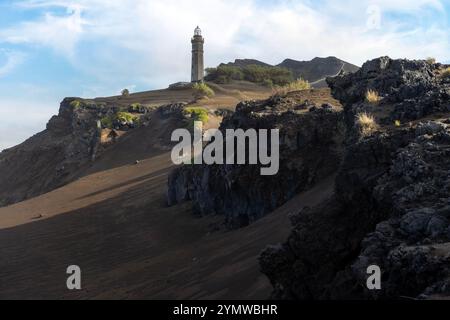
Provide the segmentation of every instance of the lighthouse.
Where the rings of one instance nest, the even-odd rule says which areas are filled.
[[[191,82],[196,83],[194,82],[199,82],[203,81],[204,75],[204,39],[201,33],[201,29],[197,26],[194,32],[194,35],[191,40],[192,46],[192,55],[191,78]]]

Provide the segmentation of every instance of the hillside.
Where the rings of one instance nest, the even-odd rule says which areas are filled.
[[[325,80],[326,78],[338,75],[341,71],[348,72],[353,72],[358,71],[359,67],[334,57],[321,58],[317,57],[309,61],[300,61],[289,59],[285,60],[279,64],[271,66],[286,68],[291,71],[295,79],[302,78],[310,82],[315,88],[323,87],[327,87]],[[223,65],[241,68],[244,68],[250,65],[266,66],[270,66],[272,65],[253,59],[236,59],[235,61]]]
[[[135,93],[128,96],[101,97],[93,99],[67,98],[62,101],[58,115],[53,117],[48,123],[46,130],[37,134],[21,144],[0,153],[0,207],[30,198],[52,190],[84,175],[84,171],[89,167],[92,161],[108,147],[108,141],[107,136],[110,132],[100,131],[97,127],[97,122],[120,111],[128,112],[132,105],[141,107],[131,111],[133,116],[141,117],[145,126],[159,127],[162,121],[172,121],[173,123],[159,131],[155,131],[156,136],[162,138],[164,142],[159,141],[158,145],[168,147],[170,136],[170,130],[179,120],[169,119],[158,111],[159,107],[181,104],[205,108],[210,111],[211,125],[217,127],[220,121],[220,117],[215,116],[214,112],[221,109],[233,110],[237,103],[244,100],[267,98],[271,94],[271,90],[246,81],[242,81],[222,86],[211,84],[217,94],[213,98],[194,101],[192,89],[171,90],[167,89]],[[119,135],[126,133],[131,127],[126,125],[114,131]]]
[[[169,113],[167,107],[162,107],[162,114],[155,114],[149,125],[127,131],[122,137],[79,170],[80,178],[55,190],[13,205],[0,208],[0,254],[3,258],[0,262],[0,298],[52,299],[153,299],[265,299],[271,292],[270,282],[260,273],[257,258],[262,249],[269,244],[281,241],[289,234],[288,214],[299,207],[315,205],[332,192],[331,178],[317,182],[317,187],[298,195],[270,215],[247,228],[231,231],[223,230],[221,217],[199,217],[194,215],[188,203],[167,207],[167,178],[173,167],[165,142],[172,129],[180,123],[176,109]],[[67,265],[78,264],[83,270],[82,291],[69,293],[64,287]],[[320,101],[331,98],[328,90],[305,92],[302,99]],[[119,97],[98,99],[106,103]],[[209,125],[215,125],[212,117]]]
[[[266,298],[304,300],[339,299],[387,300],[406,299],[444,299],[450,296],[450,75],[447,66],[428,60],[410,60],[382,57],[367,62],[355,73],[342,73],[326,79],[330,88],[311,89],[273,94],[265,87],[241,81],[223,85],[210,83],[217,96],[192,101],[192,89],[152,91],[127,96],[90,99],[70,98],[63,99],[58,116],[52,117],[45,131],[0,155],[0,199],[16,203],[0,208],[0,298],[125,299],[262,299]],[[173,165],[170,159],[171,142],[169,138],[174,128],[191,128],[200,107],[205,128],[218,128],[222,133],[229,129],[279,129],[279,169],[274,176],[260,175],[263,164]],[[76,292],[65,291],[66,266],[78,264],[83,269],[83,290]],[[368,269],[374,265],[382,271],[380,289],[373,290],[367,286]]]

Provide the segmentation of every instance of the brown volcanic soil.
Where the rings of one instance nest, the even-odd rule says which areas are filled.
[[[156,128],[149,127],[137,129],[121,140],[99,158],[93,167],[86,169],[84,177],[59,189],[35,198],[0,209],[0,299],[189,299],[263,299],[268,297],[271,291],[270,283],[259,271],[257,257],[265,246],[283,241],[289,233],[290,225],[287,214],[304,206],[311,206],[330,196],[333,189],[332,177],[322,182],[313,189],[298,196],[276,211],[247,228],[233,231],[212,231],[212,226],[221,221],[220,217],[194,217],[189,203],[169,208],[166,204],[166,192],[167,176],[172,167],[168,152],[154,147],[155,143],[151,138]],[[77,292],[66,290],[66,267],[74,264],[82,268],[82,290]],[[144,159],[138,164],[134,165],[135,159]]]

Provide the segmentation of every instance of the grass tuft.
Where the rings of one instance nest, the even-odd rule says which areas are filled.
[[[206,84],[202,82],[198,82],[200,83],[195,83],[193,87],[194,91],[194,96],[197,98],[201,98],[206,97],[210,98],[214,96],[215,94],[215,92]]]
[[[374,116],[365,112],[362,112],[356,115],[356,123],[362,136],[366,137],[371,135],[379,129],[379,125],[377,124],[375,119]]]
[[[301,78],[298,79],[284,86],[280,87],[279,86],[274,88],[274,94],[282,95],[286,94],[290,92],[307,90],[311,89],[311,86],[309,82]]]
[[[204,124],[208,122],[209,119],[208,112],[206,109],[199,107],[189,107],[184,109],[185,113],[189,115],[193,121],[200,121]]]
[[[365,97],[367,102],[371,104],[377,104],[381,101],[381,97],[379,95],[377,91],[373,90],[368,90],[366,93],[366,97]]]

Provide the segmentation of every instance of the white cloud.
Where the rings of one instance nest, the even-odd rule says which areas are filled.
[[[23,62],[25,58],[25,54],[24,54],[20,52],[1,49],[0,50],[0,77],[4,76],[10,73],[11,72],[19,65]]]
[[[131,83],[135,84],[137,89],[148,89],[166,86],[170,83],[190,79],[190,38],[196,25],[201,25],[205,38],[205,60],[207,67],[238,58],[254,58],[276,64],[287,58],[306,60],[318,56],[335,56],[358,65],[377,56],[389,55],[395,58],[423,58],[432,56],[442,61],[450,61],[450,29],[442,0],[349,0],[345,1],[323,0],[318,3],[307,0],[281,0],[267,4],[260,0],[36,0],[22,0],[18,5],[25,10],[38,10],[42,13],[38,18],[13,24],[0,30],[0,42],[50,48],[68,60],[80,76],[72,95],[105,95],[114,94]],[[371,5],[377,5],[382,12],[380,29],[367,30],[367,8]],[[0,69],[10,71],[15,64],[13,59]]]
[[[70,56],[74,64],[99,77],[109,77],[127,71],[134,76],[139,76],[150,82],[154,78],[174,79],[188,73],[186,67],[189,62],[189,39],[196,24],[200,24],[206,36],[207,64],[211,65],[238,57],[255,57],[275,63],[286,57],[297,59],[309,59],[315,56],[335,55],[359,64],[370,58],[387,54],[397,57],[410,57],[415,58],[433,55],[443,60],[449,58],[449,30],[443,27],[447,20],[443,4],[439,0],[393,1],[389,0],[367,1],[326,1],[317,9],[305,1],[281,1],[276,5],[260,5],[250,0],[199,0],[195,1],[179,0],[148,1],[140,0],[127,1],[111,0],[69,0],[65,1],[29,0],[20,2],[22,7],[34,8],[39,7],[47,10],[45,16],[36,21],[22,23],[0,32],[5,41],[17,43],[33,43],[49,46]],[[430,10],[440,19],[434,20],[433,24],[422,24],[408,25],[410,31],[407,35],[401,28],[403,21],[397,21],[383,17],[381,29],[376,32],[365,30],[368,5],[378,5],[383,12],[400,12],[417,17],[416,23]],[[77,44],[93,46],[91,56],[77,54]],[[64,7],[69,13],[65,15],[56,15],[52,10],[56,7]]]
[[[58,16],[51,12],[47,12],[39,20],[22,22],[12,27],[0,30],[0,41],[15,44],[30,44],[50,47],[56,51],[69,56],[73,55],[75,47],[83,30],[83,26],[84,22],[80,15],[82,10],[80,6],[74,6],[73,4],[67,3],[66,5],[67,15],[63,16]],[[47,5],[53,4],[55,2],[48,2]],[[21,5],[27,7],[25,2]],[[46,4],[42,1],[42,5]],[[30,8],[31,2],[28,6]]]
[[[13,146],[24,141],[33,134],[42,130],[45,129],[46,123],[55,112],[55,106],[57,106],[57,101],[37,102],[40,99],[35,99],[33,100],[25,97],[12,100],[8,99],[0,99],[0,117],[1,121],[0,132],[0,151]]]

